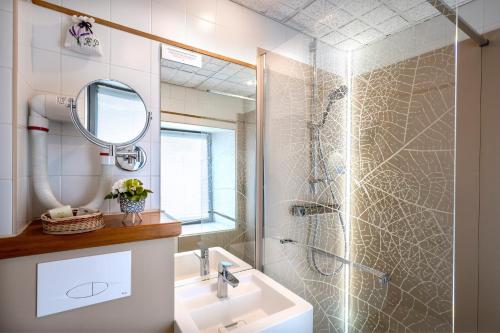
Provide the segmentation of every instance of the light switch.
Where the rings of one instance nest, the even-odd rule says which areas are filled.
[[[131,251],[120,252],[86,257],[42,263],[37,264],[37,317],[40,317],[64,311],[129,296],[131,295]]]

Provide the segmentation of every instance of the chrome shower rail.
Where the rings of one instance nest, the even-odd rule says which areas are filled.
[[[329,257],[332,257],[341,262],[347,265],[351,265],[354,268],[358,269],[376,276],[379,280],[380,285],[387,285],[390,281],[390,274],[386,273],[356,262],[352,262],[344,258],[334,254],[310,245],[300,243],[294,240],[290,239],[279,239],[281,244],[291,244],[307,248],[322,254]]]
[[[456,23],[459,29],[463,31],[467,35],[479,45],[477,46],[483,47],[489,45],[489,40],[479,33],[470,25],[458,15],[457,15],[456,11],[449,6],[442,0],[428,0],[426,1],[434,7],[446,17],[454,24]]]

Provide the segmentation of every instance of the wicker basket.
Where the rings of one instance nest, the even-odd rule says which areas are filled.
[[[96,212],[91,214],[76,216],[78,209],[73,209],[73,214],[74,216],[66,218],[52,219],[47,211],[41,217],[44,233],[51,234],[71,234],[82,233],[100,229],[104,226],[104,219],[101,212]]]

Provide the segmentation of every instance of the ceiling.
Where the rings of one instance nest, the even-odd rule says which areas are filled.
[[[204,91],[213,91],[248,97],[254,96],[256,92],[256,70],[208,56],[202,55],[202,67],[200,68],[165,59],[161,59],[161,81],[172,84],[196,89]]]
[[[230,0],[232,1],[302,32],[310,36],[315,37],[334,47],[344,50],[352,50],[371,43],[394,33],[401,31],[440,14],[427,0]],[[462,5],[473,0],[444,0],[449,6]]]

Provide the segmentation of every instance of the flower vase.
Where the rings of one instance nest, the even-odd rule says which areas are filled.
[[[133,201],[129,199],[124,195],[119,196],[120,209],[124,216],[122,220],[123,224],[128,226],[140,224],[142,222],[142,218],[141,214],[144,210],[145,206],[145,199],[137,201]]]

